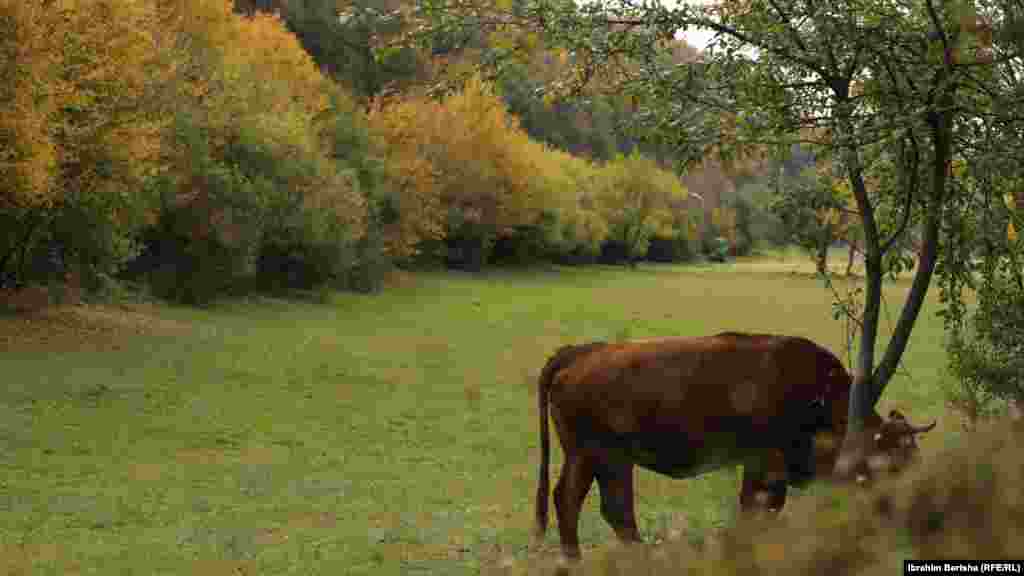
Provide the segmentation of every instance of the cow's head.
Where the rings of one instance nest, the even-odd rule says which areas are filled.
[[[915,426],[909,423],[904,415],[897,410],[891,410],[888,419],[872,431],[870,450],[867,460],[867,467],[871,473],[899,470],[915,458],[919,449],[916,439],[916,435],[925,433],[935,428],[937,420],[926,426]]]
[[[874,413],[866,424],[865,436],[861,440],[861,444],[841,449],[842,437],[830,445],[829,454],[839,479],[855,479],[859,482],[863,482],[881,473],[891,473],[899,471],[915,459],[919,450],[916,437],[933,429],[938,422],[923,426],[915,426],[909,423],[905,416],[897,410],[891,410],[887,420]]]

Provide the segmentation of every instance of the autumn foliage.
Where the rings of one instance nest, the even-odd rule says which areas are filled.
[[[627,157],[620,156],[603,168],[597,192],[597,198],[600,211],[609,225],[612,238],[624,248],[626,258],[631,262],[646,253],[651,239],[656,236],[668,237],[689,236],[690,228],[678,219],[679,205],[686,200],[688,195],[685,189],[675,176],[659,168],[655,162],[635,153]]]
[[[674,175],[635,155],[599,165],[530,139],[493,86],[476,75],[441,100],[414,90],[377,99],[364,109],[337,83],[328,78],[278,16],[259,12],[236,13],[226,0],[60,0],[0,1],[0,289],[62,283],[76,275],[98,289],[114,277],[147,282],[159,296],[198,304],[239,288],[375,287],[374,277],[390,264],[432,254],[457,267],[477,269],[493,261],[552,259],[567,262],[593,261],[604,242],[619,234],[639,254],[652,234],[677,234],[686,227],[684,189]]]
[[[475,269],[485,264],[496,245],[505,257],[521,260],[525,251],[536,257],[594,256],[613,229],[644,250],[643,241],[655,232],[672,230],[674,222],[671,201],[686,197],[679,180],[650,161],[634,156],[600,166],[529,139],[493,89],[475,76],[460,91],[441,101],[422,95],[391,102],[378,102],[370,116],[370,124],[388,162],[391,185],[402,209],[388,242],[402,255],[412,254],[422,240],[445,239],[449,263]]]
[[[346,271],[356,260],[355,243],[365,235],[368,217],[366,192],[360,187],[358,166],[337,155],[335,129],[357,130],[355,125],[336,122],[337,117],[355,114],[344,95],[326,79],[277,16],[263,14],[241,17],[232,13],[228,4],[197,1],[173,15],[181,56],[175,79],[177,110],[174,129],[165,135],[166,157],[173,167],[156,187],[160,200],[155,234],[150,234],[149,250],[162,252],[162,262],[154,262],[157,283],[169,297],[199,301],[228,287],[215,281],[260,275],[278,287],[304,287],[331,282],[344,283]],[[207,278],[216,283],[191,291],[198,282],[183,283],[184,277]]]
[[[124,0],[59,0],[54,2],[2,0],[0,8],[0,192],[0,289],[46,279],[42,263],[49,255],[40,247],[60,245],[63,272],[75,271],[92,280],[112,270],[108,264],[130,255],[128,233],[140,207],[135,190],[160,161],[160,135],[167,118],[159,113],[162,55],[154,49],[154,31],[160,27],[160,13],[150,3]]]

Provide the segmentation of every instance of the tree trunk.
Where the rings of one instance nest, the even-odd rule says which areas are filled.
[[[816,261],[816,266],[818,273],[824,275],[828,273],[828,251],[833,239],[832,228],[831,222],[826,222],[820,230],[817,245],[817,252],[815,257]]]
[[[932,158],[930,192],[927,202],[927,212],[923,225],[923,242],[920,262],[896,326],[878,366],[874,367],[874,347],[876,343],[882,280],[881,260],[883,252],[873,214],[873,208],[868,199],[859,168],[859,158],[852,150],[848,155],[848,160],[852,160],[851,181],[864,223],[866,262],[866,292],[862,334],[848,414],[849,423],[835,471],[838,476],[847,478],[862,466],[867,455],[866,449],[870,440],[864,428],[864,418],[870,414],[898,365],[906,346],[927,292],[938,254],[939,228],[951,157],[952,125],[951,106],[946,106],[942,112],[932,112],[929,121],[935,152]],[[885,247],[899,249],[898,242],[889,242]]]
[[[860,338],[848,413],[848,426],[841,453],[849,452],[856,458],[854,464],[859,464],[862,454],[858,448],[863,441],[865,417],[872,412],[874,405],[870,400],[874,396],[873,389],[879,385],[873,380],[874,356],[880,310],[882,279],[882,265],[881,242],[872,204],[863,177],[863,165],[855,142],[844,147],[842,155],[861,220],[863,232],[865,267],[865,296]],[[840,127],[844,137],[855,134],[852,124],[851,102],[841,97],[838,110]],[[836,466],[836,472],[842,475],[852,470],[853,466],[844,470],[845,459],[840,458]]]
[[[845,273],[847,277],[851,276],[855,262],[855,257],[857,252],[856,243],[852,240],[848,240],[848,262]]]
[[[910,289],[889,343],[874,375],[875,383],[872,401],[876,402],[898,365],[924,301],[936,263],[939,247],[940,224],[951,159],[952,137],[952,120],[951,113],[945,111],[934,114],[931,124],[935,151],[932,167],[931,188],[923,228],[920,260]]]

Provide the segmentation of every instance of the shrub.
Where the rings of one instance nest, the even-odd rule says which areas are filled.
[[[651,238],[645,259],[655,262],[669,263],[676,262],[688,262],[693,260],[694,256],[688,235],[684,232],[666,236],[657,235]]]
[[[751,202],[742,196],[738,196],[733,203],[733,208],[735,212],[736,239],[734,251],[736,256],[745,256],[750,254],[755,247],[754,226],[755,209]]]
[[[595,253],[608,228],[584,198],[593,189],[595,169],[586,162],[530,140],[489,85],[475,76],[461,91],[440,102],[418,95],[394,102],[379,101],[370,113],[370,125],[386,165],[386,185],[398,209],[397,224],[385,230],[391,253],[401,258],[416,256],[418,262],[444,262],[455,268],[478,271],[493,258],[503,263],[527,263],[550,256]]]
[[[596,180],[596,203],[608,226],[608,241],[602,251],[606,261],[618,261],[623,257],[627,262],[632,262],[647,253],[650,238],[658,234],[669,236],[679,232],[676,228],[678,205],[687,199],[686,190],[674,175],[659,168],[654,161],[643,157],[635,150],[629,157],[619,156],[601,170],[600,175]]]
[[[199,304],[239,287],[279,289],[373,285],[379,241],[368,236],[368,225],[382,222],[376,163],[370,158],[368,137],[350,100],[323,77],[282,21],[273,16],[238,17],[227,6],[191,0],[186,7],[204,13],[204,18],[179,17],[170,31],[192,40],[185,44],[177,94],[178,114],[163,143],[172,166],[153,186],[154,206],[145,238],[148,251],[130,272],[152,278],[158,296]]]
[[[710,241],[706,248],[706,255],[709,260],[717,262],[726,262],[730,254],[730,244],[727,238],[720,236],[718,236],[710,240]]]
[[[945,314],[950,335],[947,341],[953,383],[946,388],[947,400],[965,416],[965,427],[970,428],[978,421],[999,412],[1006,402],[1024,405],[1024,265],[1024,242],[1016,235],[1016,226],[1024,223],[1012,196],[1007,195],[1005,206],[989,204],[978,207],[965,229],[977,233],[976,252],[981,257],[979,266],[965,270],[974,275],[972,283],[977,295],[977,306],[970,312],[959,306],[950,308]],[[963,257],[964,253],[952,253],[948,256]]]
[[[952,335],[948,344],[951,372],[955,382],[945,388],[948,402],[965,416],[965,427],[971,428],[979,421],[993,416],[1003,411],[1008,400],[1024,406],[1024,290],[1010,278],[994,278],[980,287],[978,307],[969,318],[967,328],[960,333]]]
[[[123,274],[125,278],[146,278],[151,285],[153,294],[161,298],[191,304],[205,304],[230,287],[235,279],[253,271],[260,225],[253,202],[255,197],[253,184],[235,169],[209,157],[199,137],[193,149],[193,163],[189,173],[157,178],[151,184],[152,192],[159,198],[153,224],[142,232],[141,237],[145,247],[140,256],[129,265]],[[194,136],[198,135],[185,125],[182,132]]]
[[[554,212],[546,211],[541,216],[537,224],[515,227],[509,232],[497,238],[493,247],[491,256],[494,263],[500,265],[526,265],[535,264],[547,258],[557,251],[562,239],[556,237],[559,233],[558,218]]]

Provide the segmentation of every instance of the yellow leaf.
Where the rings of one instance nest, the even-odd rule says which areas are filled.
[[[538,46],[540,41],[538,34],[532,32],[527,34],[524,39],[524,45],[527,51],[531,51],[535,50]]]
[[[1008,222],[1007,235],[1008,240],[1012,243],[1017,241],[1018,235],[1015,229],[1013,222]]]

